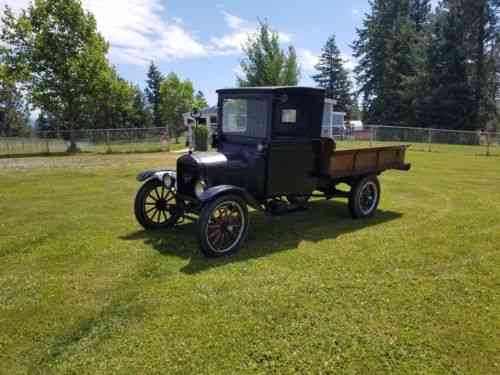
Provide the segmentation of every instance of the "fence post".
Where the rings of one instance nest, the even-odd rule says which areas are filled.
[[[107,148],[107,153],[111,153],[112,151],[109,140],[110,136],[109,138],[109,130],[106,130],[105,135],[105,140]]]
[[[370,129],[370,148],[373,144],[374,136],[374,129],[372,126]]]
[[[432,150],[432,131],[430,128],[428,131],[428,152],[431,152]]]
[[[486,152],[486,156],[490,156],[490,135],[488,131],[486,133],[486,148],[487,148]]]

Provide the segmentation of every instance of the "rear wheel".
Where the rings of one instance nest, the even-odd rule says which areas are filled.
[[[349,206],[351,213],[354,218],[364,218],[372,216],[374,214],[378,207],[380,199],[380,184],[378,178],[375,176],[369,176],[360,180],[352,186],[351,193],[349,200]]]
[[[158,179],[153,179],[146,182],[137,193],[134,206],[135,215],[138,222],[147,230],[164,229],[174,226],[184,214],[184,203],[176,198],[174,191],[166,187]]]
[[[245,240],[248,233],[248,211],[246,203],[242,198],[234,195],[229,195],[220,197],[209,203],[203,208],[199,219],[198,228],[198,236],[202,251],[207,257],[218,257],[231,255],[238,251],[242,244]]]

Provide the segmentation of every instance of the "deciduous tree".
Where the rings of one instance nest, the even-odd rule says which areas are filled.
[[[256,33],[249,38],[243,47],[244,57],[240,65],[244,75],[243,77],[237,76],[238,85],[242,87],[273,86],[293,86],[297,85],[300,75],[300,70],[297,61],[297,56],[293,47],[289,47],[287,53],[280,48],[279,33],[272,31],[267,23],[261,22]]]
[[[162,111],[165,121],[169,127],[169,134],[176,138],[176,142],[178,143],[178,138],[184,129],[183,118],[183,114],[192,110],[194,101],[194,91],[192,82],[188,80],[182,80],[174,73],[169,73],[162,83],[160,89],[162,101]]]
[[[205,97],[203,92],[202,91],[198,91],[194,98],[193,108],[195,108],[199,110],[202,110],[208,107],[208,104]]]
[[[30,93],[31,102],[43,111],[53,114],[64,129],[71,130],[71,150],[77,150],[72,131],[89,125],[89,108],[96,94],[96,88],[108,66],[106,55],[109,46],[97,31],[94,17],[83,9],[79,0],[37,0],[17,17],[12,16],[12,12],[6,12],[3,18],[2,41],[7,44],[10,58],[18,70],[26,72],[26,83]]]

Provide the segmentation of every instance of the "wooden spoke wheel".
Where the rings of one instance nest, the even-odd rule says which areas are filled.
[[[369,176],[357,182],[351,189],[351,195],[349,199],[349,206],[351,213],[354,218],[363,218],[368,217],[374,214],[378,207],[380,199],[380,184],[376,176]]]
[[[246,238],[248,231],[248,209],[245,201],[239,197],[230,195],[228,196],[223,196],[206,205],[202,210],[199,221],[198,235],[202,250],[206,256],[213,257],[217,257],[230,255],[234,253],[239,249]]]
[[[184,206],[183,202],[177,199],[174,191],[168,188],[157,179],[153,179],[146,182],[138,192],[135,201],[135,215],[138,222],[146,229],[161,229],[168,228],[176,224],[182,216],[184,212]]]

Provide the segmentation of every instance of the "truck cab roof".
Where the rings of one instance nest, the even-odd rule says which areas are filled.
[[[221,89],[216,91],[220,95],[227,95],[250,94],[282,94],[305,95],[310,95],[312,94],[324,96],[326,91],[322,88],[301,86],[271,86],[267,87],[251,87],[231,88]]]

